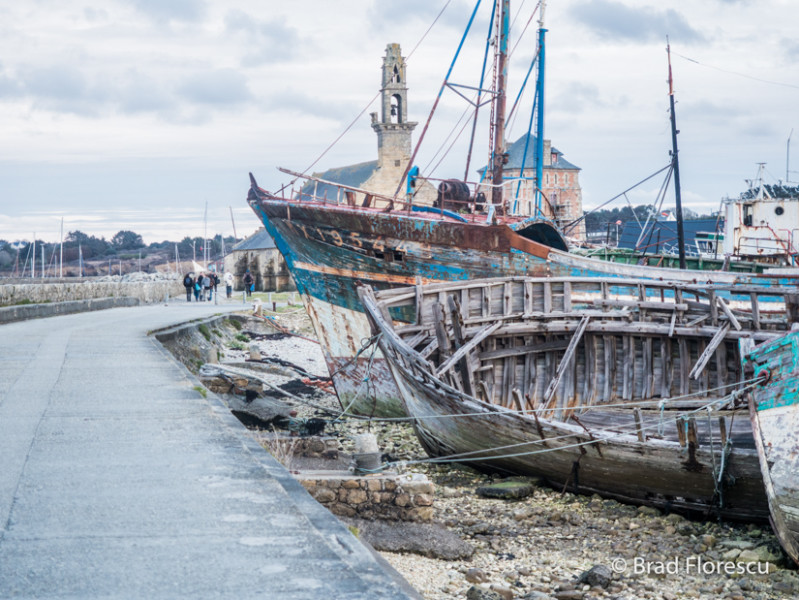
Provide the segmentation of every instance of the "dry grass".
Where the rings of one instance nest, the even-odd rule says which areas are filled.
[[[276,429],[272,426],[271,433],[261,436],[260,443],[279,462],[287,469],[291,471],[291,466],[293,461],[296,447],[298,442],[298,438],[287,437],[278,433]]]

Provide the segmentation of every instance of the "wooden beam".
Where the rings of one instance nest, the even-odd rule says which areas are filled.
[[[730,322],[734,326],[736,330],[740,331],[742,328],[740,323],[731,310],[724,299],[718,296],[716,298],[716,302]]]
[[[443,363],[439,367],[436,372],[436,376],[440,376],[440,374],[446,371],[453,366],[456,362],[462,358],[486,338],[496,331],[502,324],[500,323],[495,323],[484,328],[474,335],[469,342],[458,348],[456,352]]]
[[[447,361],[451,354],[450,349],[450,342],[445,323],[444,309],[440,302],[434,302],[432,305],[433,322],[440,356],[442,361]]]
[[[455,295],[449,295],[448,300],[456,351],[460,349],[464,345],[463,326],[463,322],[460,303]],[[463,385],[463,391],[468,395],[473,395],[474,385],[474,377],[468,363],[468,357],[465,353],[457,362],[457,366]]]
[[[571,339],[570,343],[556,371],[555,375],[549,384],[543,398],[544,405],[547,405],[555,393],[558,385],[569,363],[572,359],[575,353],[577,347],[584,333],[589,321],[589,317],[584,317]]]
[[[729,331],[731,326],[730,323],[725,323],[711,340],[689,374],[688,376],[698,380],[701,374],[704,370],[707,364],[719,345],[723,342],[725,337]]]
[[[512,348],[503,348],[482,352],[477,355],[478,359],[482,361],[505,357],[515,355],[519,356],[523,355],[534,354],[556,350],[562,350],[568,347],[568,342],[565,340],[554,340],[556,341],[544,342],[537,344],[529,344]]]

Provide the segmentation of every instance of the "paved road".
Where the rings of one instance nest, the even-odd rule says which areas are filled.
[[[215,398],[204,399],[194,388],[196,381],[145,332],[242,306],[177,303],[117,309],[0,325],[0,598],[329,598],[404,598],[408,597],[368,551],[275,462]]]

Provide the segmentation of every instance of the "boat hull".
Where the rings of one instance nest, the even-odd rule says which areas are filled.
[[[403,414],[402,402],[379,353],[373,358],[371,371],[376,375],[371,397],[357,392],[363,385],[368,364],[360,354],[362,341],[369,329],[357,292],[357,284],[369,284],[377,290],[421,283],[469,280],[502,275],[629,277],[675,280],[697,283],[749,283],[755,280],[740,274],[659,269],[647,266],[615,264],[558,251],[520,235],[507,225],[496,225],[474,220],[466,222],[401,211],[388,212],[310,202],[294,202],[272,197],[259,188],[251,193],[250,204],[276,243],[314,322],[341,404],[356,413],[390,417]],[[760,276],[757,285],[773,285],[799,279]]]
[[[768,322],[775,330],[763,331],[766,322],[755,320],[755,311],[735,317],[711,292],[695,286],[625,280],[610,283],[588,278],[506,278],[378,292],[362,287],[361,298],[421,443],[430,456],[487,470],[542,477],[555,487],[582,493],[597,493],[627,502],[734,519],[766,520],[768,506],[751,427],[745,419],[735,418],[743,409],[730,392],[740,387],[743,377],[737,339],[777,339],[786,326],[785,320]],[[416,317],[411,324],[397,323],[390,310],[412,306]]]
[[[768,499],[772,526],[785,550],[795,563],[799,566],[799,332],[794,332],[778,340],[757,347],[746,359],[755,366],[755,377],[766,376],[766,381],[751,393],[749,399],[750,415]]]
[[[730,485],[724,489],[724,504],[719,508],[713,465],[721,462],[719,444],[714,458],[709,448],[700,448],[695,454],[695,464],[689,465],[679,444],[656,440],[641,442],[633,435],[616,435],[602,443],[591,444],[591,435],[602,439],[602,432],[595,431],[590,434],[575,425],[527,416],[464,398],[430,382],[425,382],[391,359],[390,365],[418,437],[431,457],[450,457],[480,469],[540,477],[556,488],[584,494],[595,493],[629,503],[650,505],[665,509],[744,520],[766,520],[768,508],[755,452],[751,449],[736,448],[729,456],[726,471]]]

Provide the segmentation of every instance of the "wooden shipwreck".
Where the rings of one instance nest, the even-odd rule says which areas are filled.
[[[359,293],[422,445],[435,460],[467,463],[483,469],[541,476],[555,486],[580,493],[596,493],[628,502],[741,519],[766,519],[768,506],[753,436],[742,395],[749,385],[742,368],[739,339],[766,342],[784,334],[796,312],[797,288],[713,286],[625,279],[511,277],[379,291],[363,286]]]
[[[748,402],[753,432],[768,501],[772,526],[786,552],[799,566],[799,331],[794,331],[787,335],[751,349],[744,357],[745,367],[753,369],[753,377],[759,381],[748,396]]]

